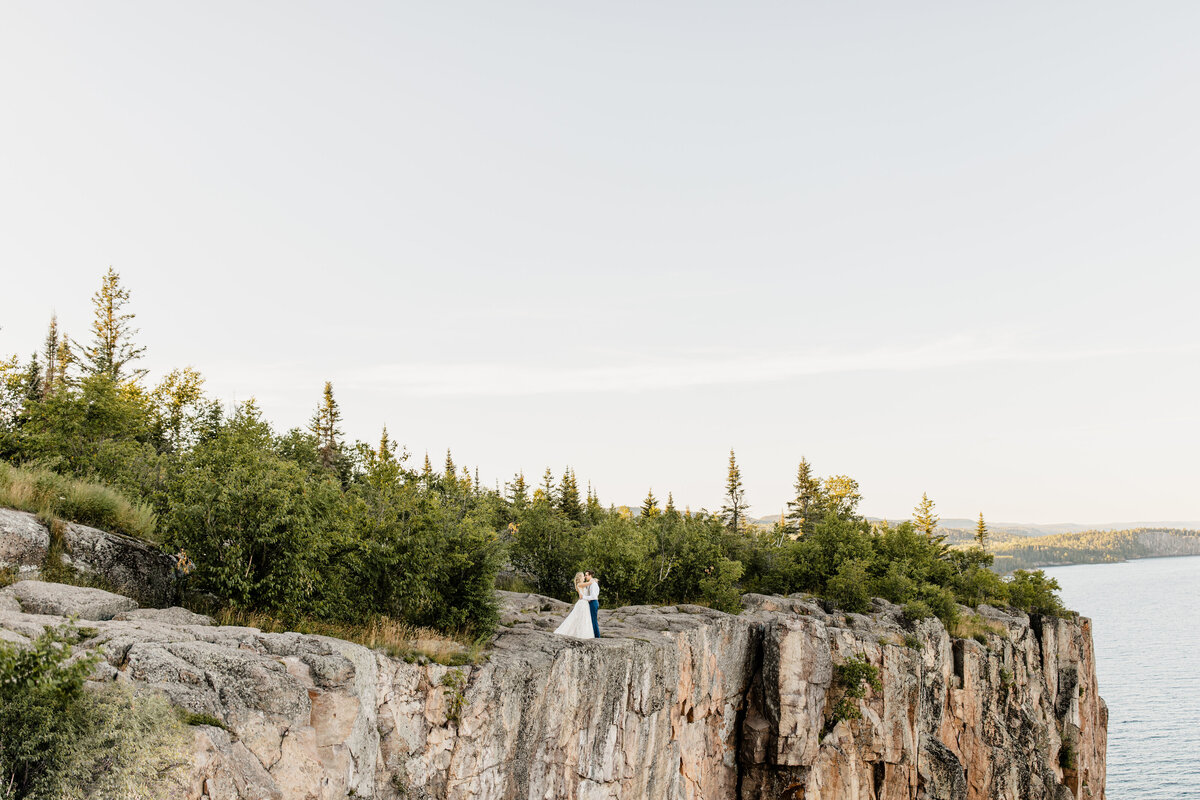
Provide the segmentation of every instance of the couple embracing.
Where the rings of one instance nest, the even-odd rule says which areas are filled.
[[[591,571],[575,574],[574,585],[579,598],[563,623],[556,629],[555,633],[582,639],[601,638],[598,624],[599,584]]]

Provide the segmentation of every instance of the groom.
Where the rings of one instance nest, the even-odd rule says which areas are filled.
[[[588,602],[593,632],[596,639],[601,638],[598,622],[599,592],[599,583],[595,579],[592,572],[589,570],[584,573],[587,582],[584,597]]]

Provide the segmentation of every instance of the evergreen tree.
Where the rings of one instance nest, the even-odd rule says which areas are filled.
[[[795,498],[787,503],[788,511],[785,516],[786,523],[791,532],[803,535],[811,533],[817,521],[822,503],[821,482],[813,472],[810,464],[803,456],[798,467],[797,477],[794,486]]]
[[[316,439],[322,466],[326,469],[334,469],[341,459],[342,447],[339,437],[343,434],[338,426],[341,420],[341,414],[333,394],[332,383],[326,380],[324,388],[322,401],[310,422],[308,429]]]
[[[660,515],[661,512],[657,504],[657,500],[654,496],[651,487],[641,507],[641,518],[645,520],[652,519]]]
[[[447,450],[443,476],[448,482],[453,481],[456,477],[456,466],[452,457],[451,450],[448,448]]]
[[[523,472],[518,472],[511,481],[507,484],[508,492],[507,498],[509,503],[513,510],[519,512],[524,510],[529,506],[528,486]]]
[[[745,525],[745,514],[749,507],[745,500],[745,494],[742,479],[733,448],[730,452],[726,491],[720,515],[730,531],[739,532]]]
[[[535,505],[540,502],[552,507],[555,505],[556,493],[552,473],[549,467],[546,467],[541,485],[535,490],[533,500]]]
[[[76,360],[74,356],[68,336],[65,331],[60,333],[59,341],[57,347],[55,361],[55,369],[56,391],[60,388],[67,388],[73,385],[73,379],[70,373],[71,366]]]
[[[673,495],[670,491],[668,494],[668,499],[663,514],[669,517],[677,518],[680,516],[673,502]]]
[[[604,517],[605,512],[600,502],[596,493],[589,482],[587,489],[587,496],[585,512],[586,523],[592,526],[599,524]]]
[[[988,529],[985,523],[983,514],[980,512],[975,532],[974,537],[979,547],[986,550],[989,533]]]
[[[914,524],[917,530],[925,535],[929,541],[944,541],[944,536],[940,537],[936,536],[936,529],[940,518],[934,511],[935,505],[933,501],[928,498],[927,493],[923,493],[921,502],[914,509]]]
[[[133,338],[139,331],[131,325],[135,315],[124,310],[130,298],[130,292],[121,285],[119,274],[110,267],[103,278],[101,287],[93,296],[94,317],[92,325],[92,340],[89,346],[79,347],[86,375],[103,375],[116,382],[128,380],[136,383],[144,377],[148,370],[130,368],[131,363],[143,357],[146,347],[134,345]]]
[[[431,488],[434,480],[434,473],[428,452],[426,450],[424,461],[420,478],[423,484],[427,488]]]
[[[60,383],[58,372],[59,362],[60,336],[56,314],[52,314],[46,338],[43,347],[42,356],[45,362],[44,373],[42,384],[42,397],[50,397],[58,390]]]
[[[558,505],[563,514],[569,519],[576,522],[582,522],[584,516],[579,497],[577,481],[574,471],[568,467],[564,471],[559,487],[558,498]]]

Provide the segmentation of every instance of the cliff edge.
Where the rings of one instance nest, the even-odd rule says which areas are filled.
[[[975,638],[952,638],[937,620],[906,624],[898,607],[876,600],[867,615],[834,613],[812,598],[745,595],[740,616],[695,606],[623,608],[600,612],[601,641],[574,641],[551,633],[569,606],[538,595],[500,593],[503,622],[482,664],[458,667],[410,663],[334,638],[221,626],[183,609],[143,609],[133,600],[107,592],[26,580],[0,590],[0,639],[23,645],[47,627],[85,619],[88,637],[77,649],[101,649],[103,659],[92,678],[161,691],[175,704],[224,723],[194,727],[193,759],[175,796],[207,800],[371,797],[379,800],[535,798],[893,800],[904,798],[1104,799],[1107,710],[1097,690],[1089,619],[1031,618],[985,607]]]

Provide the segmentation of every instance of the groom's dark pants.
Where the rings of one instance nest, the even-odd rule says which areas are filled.
[[[598,624],[598,600],[589,600],[589,604],[590,614],[593,631],[595,638],[600,638],[600,632]]]

